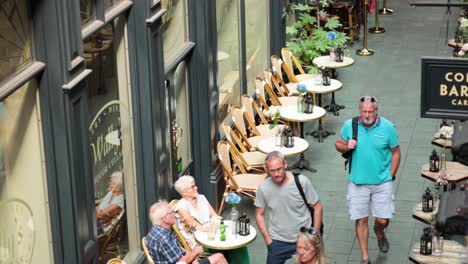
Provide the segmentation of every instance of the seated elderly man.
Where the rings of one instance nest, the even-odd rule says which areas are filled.
[[[203,252],[203,248],[200,246],[195,247],[190,253],[185,252],[178,242],[176,236],[172,231],[172,227],[175,223],[175,213],[166,201],[162,201],[152,205],[149,212],[149,216],[153,226],[152,228],[146,237],[146,242],[149,252],[155,263],[162,264],[173,264],[178,262],[207,264],[223,264],[227,262],[223,255],[219,253],[214,254],[205,259],[200,260],[196,260],[196,257]]]
[[[107,232],[107,228],[110,224],[112,219],[120,213],[124,208],[124,196],[122,188],[123,184],[123,174],[120,170],[115,172],[113,172],[109,179],[108,184],[108,192],[102,199],[102,200],[98,206],[96,206],[96,214],[98,225],[98,233],[101,234]]]

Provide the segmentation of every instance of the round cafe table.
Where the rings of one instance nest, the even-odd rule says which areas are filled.
[[[280,118],[289,122],[299,122],[300,126],[300,137],[304,140],[304,135],[303,128],[304,122],[309,122],[314,121],[323,117],[327,113],[322,107],[316,106],[313,107],[313,112],[309,114],[307,113],[298,113],[296,106],[286,106],[279,108]],[[291,169],[306,169],[312,172],[317,172],[314,168],[310,167],[310,163],[304,158],[304,151],[300,155],[300,159],[295,163],[291,166],[288,167]]]
[[[215,240],[208,240],[208,232],[196,231],[195,234],[195,238],[198,243],[205,248],[209,249],[210,252],[215,252],[220,251],[228,258],[230,263],[249,264],[250,260],[246,246],[254,241],[256,237],[257,233],[254,227],[250,225],[250,234],[247,236],[234,235],[231,228],[232,224],[232,220],[226,220],[224,221],[226,228],[226,240],[221,242],[220,238],[219,229],[216,231]]]
[[[275,137],[271,137],[263,139],[259,142],[257,147],[260,151],[265,153],[267,154],[273,151],[278,151],[282,153],[285,157],[292,156],[303,153],[304,152],[308,149],[309,145],[307,141],[306,140],[299,137],[294,137],[294,146],[290,148],[289,148],[282,146],[277,146],[275,143]]]
[[[336,73],[336,69],[341,68],[352,66],[355,62],[353,58],[345,56],[343,59],[343,62],[339,62],[333,61],[331,60],[329,55],[325,55],[327,56],[321,56],[314,59],[313,60],[313,64],[320,68],[323,67],[330,69],[332,69],[332,75],[335,79]],[[338,110],[345,108],[343,105],[339,105],[335,103],[335,96],[333,91],[332,94],[332,99],[329,105],[326,105],[324,108],[328,111],[332,112],[336,115],[340,114],[339,113]]]
[[[325,86],[322,84],[315,84],[315,81],[311,79],[305,80],[299,83],[304,84],[309,92],[318,94],[318,103],[321,108],[322,104],[322,94],[332,93],[342,88],[342,84],[339,80],[332,79],[329,86]],[[331,131],[324,130],[322,123],[322,119],[319,119],[318,129],[312,132],[305,133],[311,135],[317,138],[319,142],[323,142],[323,138],[324,138],[330,135],[334,135],[335,133]],[[331,104],[335,104],[333,95]]]

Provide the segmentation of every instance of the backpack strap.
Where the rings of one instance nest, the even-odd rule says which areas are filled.
[[[357,116],[358,117],[353,117],[352,122],[352,138],[353,140],[357,140],[358,134],[358,125],[359,117]],[[345,161],[345,168],[347,165],[348,162],[349,164],[349,173],[351,173],[352,156],[352,152],[355,150],[350,150],[349,159]]]
[[[314,219],[314,210],[307,201],[301,184],[300,183],[298,176],[298,174],[294,174],[294,177],[295,183],[300,194],[311,215],[312,225],[313,227]],[[323,235],[324,225],[322,221],[322,224],[320,228],[320,232],[322,236]]]

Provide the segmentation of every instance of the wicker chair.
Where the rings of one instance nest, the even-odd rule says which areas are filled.
[[[111,255],[115,257],[118,257],[122,255],[120,244],[122,239],[124,236],[126,231],[125,224],[126,219],[125,214],[125,210],[123,210],[112,219],[109,227],[105,233],[98,236],[99,252],[99,259],[101,259],[106,255]]]
[[[273,89],[269,84],[260,78],[258,76],[255,81],[256,89],[257,93],[257,97],[262,98],[261,100],[265,100],[266,102],[265,95],[260,92],[261,90],[265,91],[272,104],[272,105],[279,106],[296,106],[298,97],[296,96],[286,96],[278,97]]]
[[[250,174],[244,173],[238,174],[234,174],[233,165],[231,159],[230,145],[224,141],[220,141],[217,146],[218,154],[224,177],[226,187],[225,188],[222,201],[220,206],[218,210],[218,214],[221,214],[224,206],[227,195],[231,192],[235,192],[246,196],[252,199],[255,199],[255,196],[250,193],[255,193],[260,185],[266,177],[266,174]],[[237,164],[237,166],[242,168],[242,164]]]
[[[298,82],[309,79],[314,79],[316,76],[316,74],[306,74],[302,67],[301,63],[299,61],[291,51],[287,48],[282,48],[281,53],[283,61],[282,67],[285,71],[289,78],[290,74],[294,75],[294,76]],[[293,71],[294,71],[293,62],[300,74],[294,74]]]
[[[118,258],[113,258],[109,260],[108,260],[106,264],[126,264],[126,262]]]
[[[251,151],[257,150],[258,143],[262,140],[269,137],[273,135],[267,136],[269,135],[261,135],[259,131],[257,130],[255,126],[252,127],[251,136],[248,135],[247,130],[245,123],[245,119],[244,110],[240,107],[236,105],[232,106],[230,114],[235,127],[238,133],[244,141],[247,147]],[[249,122],[249,120],[246,121]]]
[[[146,256],[148,263],[149,264],[155,264],[155,263],[150,254],[149,255],[149,251],[146,244],[145,237],[143,237],[141,241],[142,245],[142,247]]]

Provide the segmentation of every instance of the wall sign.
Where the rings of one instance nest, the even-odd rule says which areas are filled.
[[[453,119],[458,120],[464,120],[468,119],[468,60],[455,58],[441,58],[427,57],[422,59],[421,92],[421,117]]]

